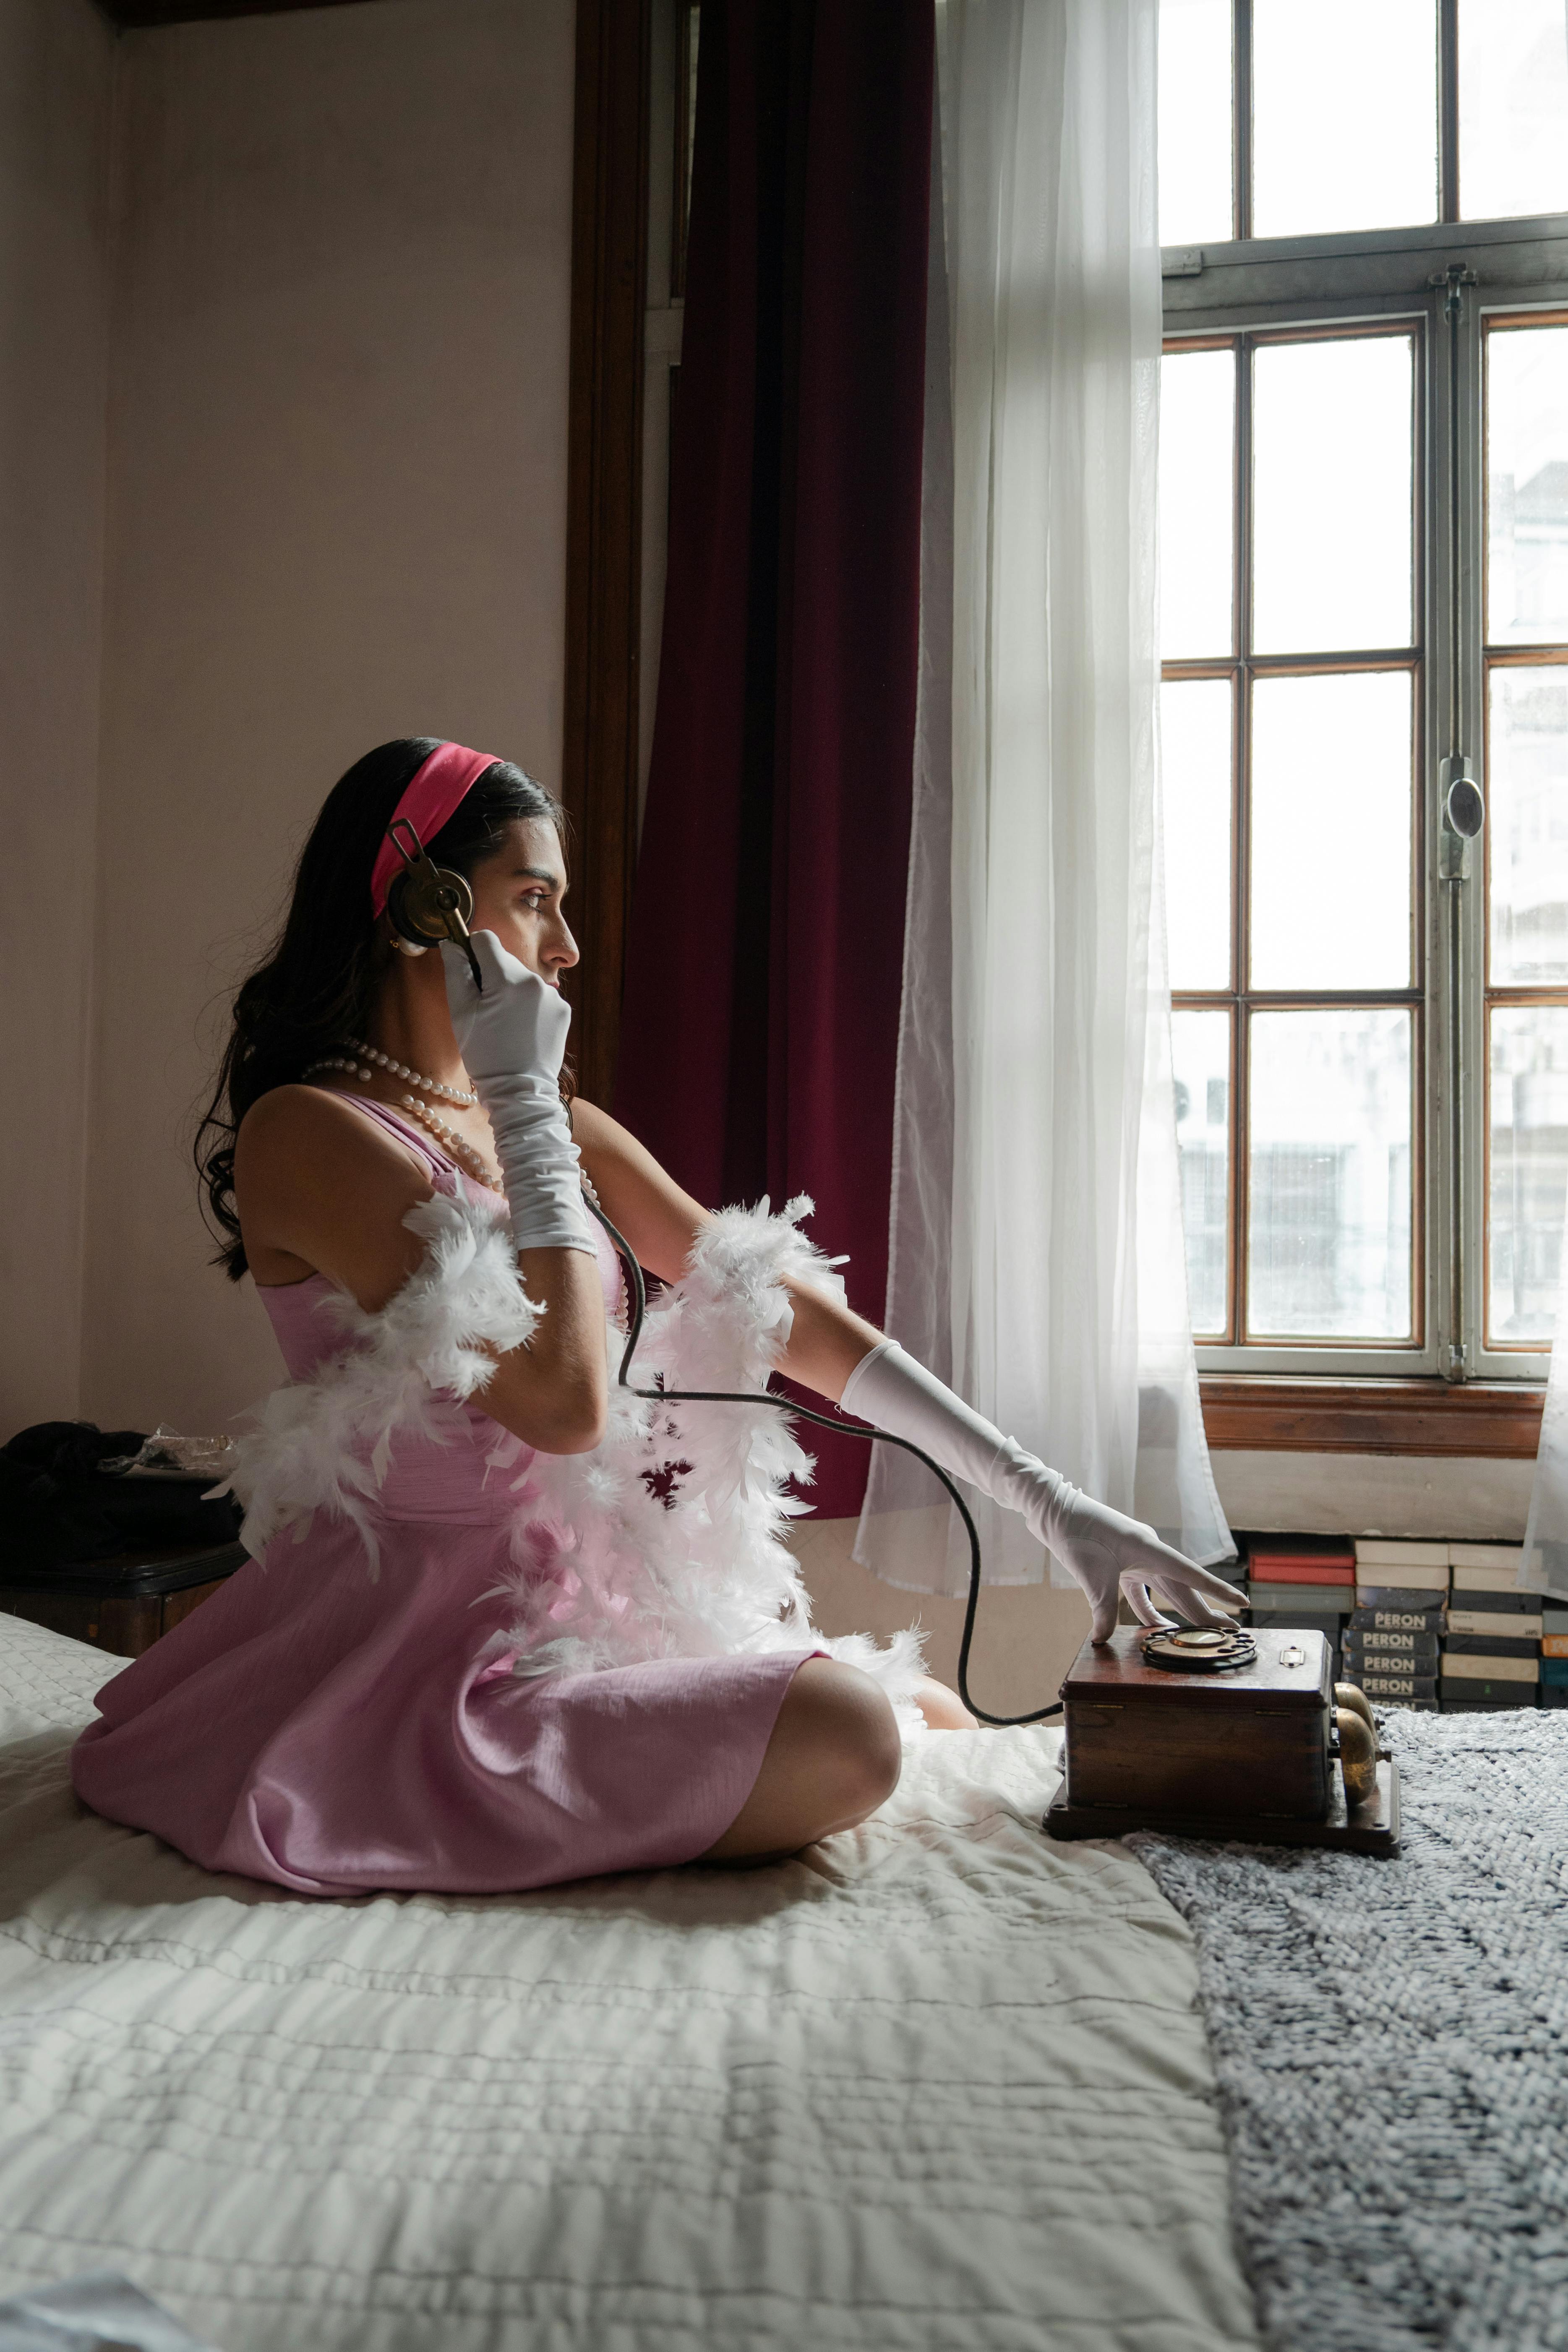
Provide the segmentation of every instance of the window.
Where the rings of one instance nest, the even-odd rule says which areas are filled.
[[[1205,1370],[1540,1378],[1553,1332],[1568,1165],[1568,34],[1561,0],[1162,0],[1160,158],[1167,335],[1162,404],[1163,767],[1173,1046],[1191,1301]]]

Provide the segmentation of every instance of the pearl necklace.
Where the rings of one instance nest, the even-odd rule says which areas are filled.
[[[404,1095],[400,1107],[409,1111],[436,1139],[447,1152],[460,1162],[475,1179],[493,1192],[503,1192],[502,1178],[490,1165],[480,1151],[412,1095]]]
[[[397,1078],[412,1084],[422,1091],[462,1108],[472,1108],[478,1101],[477,1092],[450,1087],[436,1079],[423,1076],[357,1038],[349,1035],[344,1042],[349,1049]]]
[[[478,1149],[416,1097],[406,1093],[399,1097],[399,1107],[411,1114],[475,1179],[498,1193],[503,1190],[502,1179]],[[460,1107],[470,1107],[478,1102],[477,1093],[458,1090],[415,1072],[360,1040],[351,1037],[344,1043],[384,1070]],[[374,1068],[342,1055],[328,1055],[310,1065],[301,1076],[306,1079],[324,1071],[339,1071],[369,1084],[374,1080]]]

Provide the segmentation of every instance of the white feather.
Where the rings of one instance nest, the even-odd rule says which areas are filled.
[[[451,1435],[459,1405],[489,1378],[497,1356],[528,1341],[542,1311],[523,1295],[506,1222],[480,1200],[436,1194],[409,1212],[404,1223],[427,1244],[425,1261],[383,1310],[368,1315],[345,1293],[323,1301],[321,1312],[343,1332],[347,1344],[307,1379],[273,1391],[234,1443],[229,1484],[247,1507],[240,1538],[253,1556],[289,1525],[302,1538],[316,1509],[327,1509],[354,1522],[365,1543],[374,1578],[379,1556],[374,1506],[400,1431],[441,1443]]]
[[[811,1627],[809,1602],[782,1530],[806,1507],[785,1490],[814,1468],[784,1413],[767,1405],[663,1403],[611,1384],[606,1434],[591,1454],[532,1457],[512,1481],[515,1497],[497,1591],[509,1601],[520,1676],[671,1657],[752,1654],[818,1644],[878,1678],[910,1732],[921,1723],[910,1696],[922,1673],[919,1633],[902,1633],[884,1649],[862,1634],[825,1641]],[[461,1402],[484,1382],[496,1354],[527,1342],[540,1314],[522,1295],[504,1217],[483,1201],[434,1197],[405,1221],[428,1242],[425,1264],[379,1315],[342,1301],[336,1312],[351,1345],[305,1381],[274,1393],[240,1444],[233,1484],[248,1507],[243,1535],[250,1550],[324,1507],[358,1526],[374,1574],[378,1493],[400,1433],[442,1441]],[[771,1215],[768,1205],[720,1212],[700,1235],[685,1275],[650,1307],[631,1376],[640,1388],[762,1390],[788,1340],[793,1313],[784,1276],[843,1296],[842,1279],[797,1227],[813,1204],[803,1195]],[[524,1448],[499,1429],[489,1468],[516,1467]],[[618,1366],[625,1335],[606,1318],[608,1361]]]

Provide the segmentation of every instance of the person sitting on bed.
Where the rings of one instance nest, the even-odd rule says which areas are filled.
[[[1084,1586],[1105,1639],[1122,1589],[1142,1622],[1163,1622],[1152,1589],[1202,1622],[1229,1589],[1025,1454],[846,1306],[841,1281],[797,1229],[809,1202],[710,1213],[682,1192],[628,1131],[560,1084],[570,1013],[558,983],[578,954],[566,922],[562,810],[520,768],[460,746],[417,738],[382,745],[334,786],[304,848],[280,940],[237,994],[234,1031],[197,1151],[231,1279],[252,1273],[290,1375],[235,1448],[249,1561],[205,1604],[108,1684],[73,1755],[77,1790],[100,1813],[162,1836],[200,1864],[312,1893],[514,1891],[613,1871],[781,1854],[868,1818],[898,1780],[901,1730],[968,1725],[967,1710],[921,1671],[919,1637],[821,1639],[786,1547],[787,1479],[808,1466],[783,1415],[764,1406],[661,1404],[609,1381],[626,1328],[620,1263],[584,1201],[596,1200],[661,1284],[637,1360],[636,1387],[759,1390],[774,1369],[926,1449],[952,1471],[1017,1510]],[[398,821],[470,885],[480,990],[458,946],[430,952],[395,928]]]

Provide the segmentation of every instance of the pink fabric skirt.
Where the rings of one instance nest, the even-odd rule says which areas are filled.
[[[377,1517],[380,1571],[373,1581],[363,1540],[353,1527],[319,1515],[302,1542],[284,1535],[98,1695],[99,1716],[73,1751],[74,1785],[86,1804],[110,1819],[158,1834],[200,1864],[323,1895],[388,1890],[493,1892],[528,1889],[597,1874],[671,1866],[700,1856],[735,1819],[753,1787],[786,1687],[812,1646],[753,1655],[667,1659],[600,1671],[519,1679],[506,1643],[509,1493],[482,1468],[494,1424],[472,1412],[466,1444],[400,1445]]]

